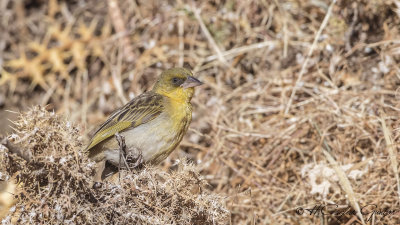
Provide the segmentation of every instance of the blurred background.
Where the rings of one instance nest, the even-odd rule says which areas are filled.
[[[356,210],[358,205],[377,204],[380,210],[399,210],[398,145],[399,134],[400,34],[400,0],[358,0],[354,1],[300,0],[193,1],[117,0],[100,1],[88,0],[65,1],[57,0],[0,0],[0,135],[6,136],[12,133],[12,122],[22,112],[36,105],[46,106],[47,110],[61,114],[80,129],[85,141],[92,130],[107,118],[111,112],[142,92],[150,89],[156,78],[164,69],[180,66],[188,68],[205,84],[198,88],[192,102],[194,106],[193,121],[181,145],[161,166],[168,170],[178,158],[186,157],[190,159],[209,183],[209,189],[225,197],[232,224],[308,224],[312,223],[339,224],[353,224],[367,221],[367,215],[362,219],[353,214],[338,216],[319,216],[296,212],[297,207],[311,208],[317,204],[337,204],[343,207],[350,206]],[[15,187],[4,182],[0,186],[0,211],[12,204],[9,192]],[[375,222],[395,224],[400,223],[399,212],[384,216],[375,215]]]

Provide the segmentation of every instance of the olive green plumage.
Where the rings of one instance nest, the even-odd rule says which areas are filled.
[[[90,144],[87,148],[89,151],[89,157],[91,157],[91,149],[98,144],[103,141],[110,137],[114,136],[115,133],[120,132],[126,129],[136,127],[153,119],[161,113],[164,109],[162,102],[163,99],[162,96],[153,92],[147,92],[133,99],[121,108],[113,112],[109,118],[98,128]]]
[[[162,73],[151,91],[142,94],[133,99],[125,105],[113,112],[107,120],[98,128],[86,149],[90,158],[102,163],[106,161],[115,166],[119,166],[119,146],[114,136],[117,132],[124,136],[128,151],[140,151],[143,157],[143,162],[155,164],[159,163],[163,160],[175,149],[182,139],[188,128],[191,121],[192,107],[190,101],[194,93],[194,87],[203,84],[193,76],[189,70],[182,68],[176,68],[167,70]],[[99,167],[101,171],[104,165]]]

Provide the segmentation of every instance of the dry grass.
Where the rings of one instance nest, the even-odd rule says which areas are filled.
[[[399,113],[400,109],[398,88],[400,83],[399,52],[400,2],[395,0],[321,1],[204,1],[200,2],[116,1],[120,7],[121,15],[103,16],[109,12],[107,4],[89,0],[77,3],[49,0],[47,5],[37,1],[22,3],[0,0],[1,30],[5,30],[0,37],[0,66],[3,70],[0,80],[0,96],[6,96],[4,109],[26,109],[28,105],[46,104],[58,114],[63,114],[86,134],[106,117],[112,109],[122,105],[128,99],[150,88],[156,76],[164,69],[182,65],[191,68],[206,85],[199,88],[193,100],[195,110],[190,130],[179,148],[157,171],[170,169],[176,159],[187,157],[210,185],[204,187],[212,194],[223,196],[232,224],[323,224],[355,224],[359,223],[384,224],[400,224],[400,196],[398,170]],[[353,212],[340,214],[330,205],[329,216],[309,215],[307,210],[301,215],[296,214],[297,207],[310,208],[318,205],[338,204],[340,209],[350,208]],[[372,217],[362,210],[364,206],[374,204],[383,212],[397,211],[386,216],[376,214]],[[38,43],[38,48],[30,48],[33,39]],[[173,173],[162,172],[168,177],[175,177]],[[14,26],[7,25],[9,21],[16,21]]]
[[[207,182],[201,178],[193,166],[184,162],[178,163],[176,170],[169,173],[156,168],[146,168],[136,174],[123,173],[120,180],[113,182],[105,182],[100,189],[92,189],[92,177],[94,173],[94,162],[90,162],[83,152],[78,130],[68,122],[61,119],[57,116],[40,108],[36,108],[20,116],[19,120],[15,122],[16,132],[10,139],[30,155],[28,162],[9,152],[2,163],[8,173],[18,181],[18,191],[15,195],[18,201],[3,220],[3,224],[28,223],[69,224],[97,224],[101,223],[136,224],[223,224],[228,214],[222,203],[222,198],[215,194],[210,193],[206,188]],[[8,153],[4,150],[2,156]]]

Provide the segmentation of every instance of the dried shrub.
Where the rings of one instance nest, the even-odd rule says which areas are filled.
[[[207,182],[198,173],[195,167],[185,162],[179,162],[176,170],[169,173],[156,168],[148,167],[134,174],[122,171],[121,178],[114,182],[106,181],[100,189],[91,189],[94,164],[81,151],[83,147],[81,143],[79,130],[56,114],[48,112],[39,106],[20,116],[15,123],[15,133],[10,138],[20,148],[29,153],[29,160],[25,161],[14,154],[2,150],[3,166],[8,173],[18,181],[18,191],[15,196],[18,200],[3,220],[3,224],[19,223],[24,224],[46,223],[51,224],[127,224],[224,224],[230,213],[225,209],[222,197],[211,193],[207,190]]]

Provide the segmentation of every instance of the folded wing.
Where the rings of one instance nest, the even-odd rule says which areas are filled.
[[[132,129],[150,121],[157,117],[164,109],[162,102],[163,98],[162,96],[153,92],[146,92],[133,99],[125,105],[119,109],[115,110],[108,119],[108,120],[101,125],[95,133],[91,141],[86,150],[90,152],[92,148],[101,142],[111,137],[116,133],[128,129]]]

